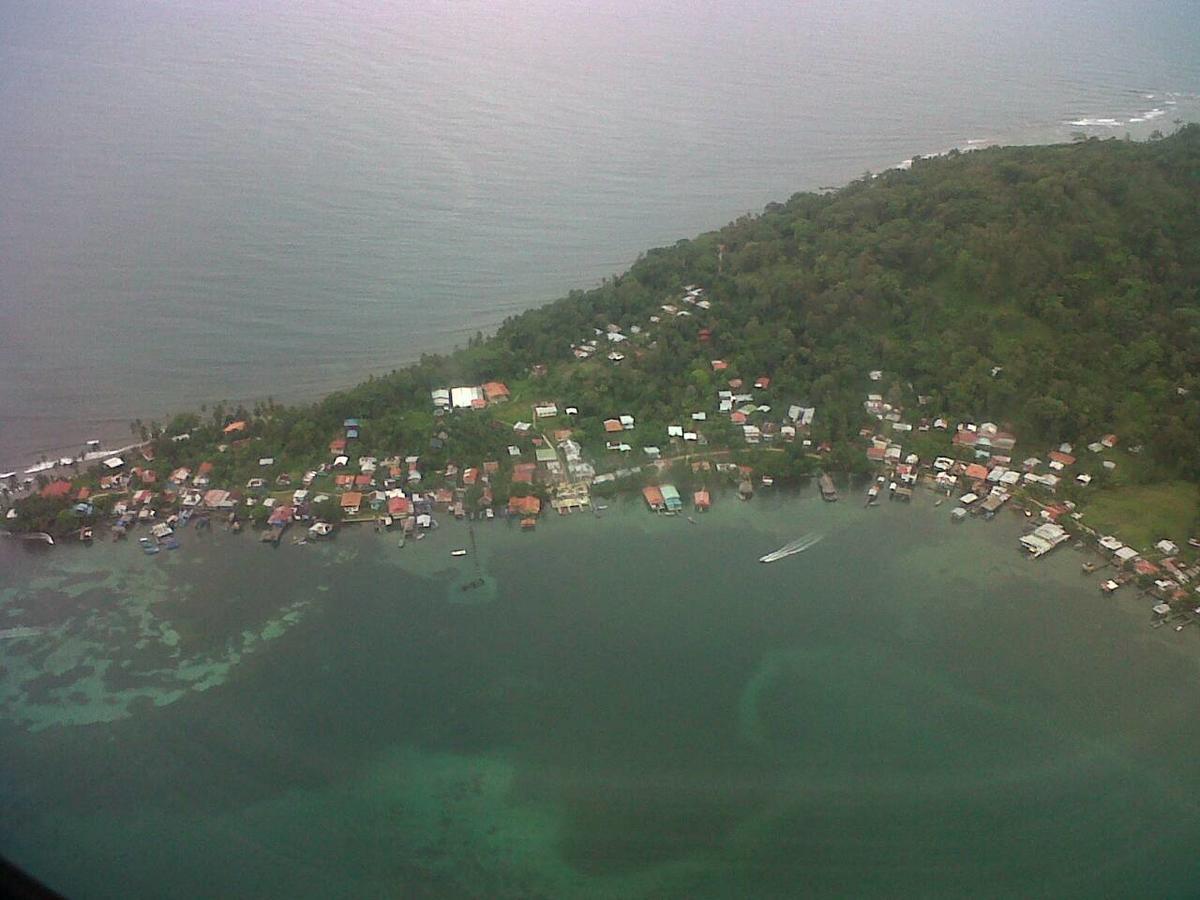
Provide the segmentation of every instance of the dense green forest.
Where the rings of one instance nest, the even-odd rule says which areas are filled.
[[[501,459],[500,489],[511,467],[503,448],[514,441],[511,422],[529,416],[528,402],[541,397],[579,405],[582,414],[570,423],[601,471],[621,464],[603,449],[602,418],[624,412],[638,417],[638,444],[665,443],[665,425],[706,409],[705,436],[711,445],[742,446],[739,432],[714,412],[716,393],[733,376],[773,379],[765,399],[779,410],[794,402],[818,408],[811,440],[833,444],[834,465],[862,465],[863,398],[869,388],[906,407],[926,396],[920,415],[997,421],[1017,432],[1022,450],[1117,432],[1123,447],[1142,445],[1138,468],[1141,481],[1200,480],[1200,126],[1191,125],[1166,138],[1145,143],[1090,140],[1055,146],[994,148],[915,161],[911,168],[868,175],[833,193],[801,193],[716,231],[646,253],[623,275],[507,320],[492,337],[478,336],[455,353],[430,357],[307,406],[208,409],[134,431],[156,436],[156,470],[211,460],[214,483],[301,470],[329,460],[328,441],[341,435],[344,417],[363,419],[357,454],[421,454],[423,468]],[[435,418],[429,401],[431,388],[506,380],[521,403]],[[576,359],[571,348],[614,324],[630,334],[622,363]],[[703,286],[712,307],[650,323],[689,283]],[[216,454],[223,424],[235,418],[249,420],[248,441]],[[807,466],[798,445],[786,451],[798,474]],[[278,460],[269,472],[258,472],[258,458],[273,455]],[[876,368],[885,374],[876,386],[865,375]],[[711,360],[726,360],[728,370],[714,373]],[[169,439],[189,431],[186,443]]]
[[[515,373],[527,360],[567,358],[569,342],[598,324],[643,318],[684,282],[708,284],[716,301],[703,324],[713,332],[710,348],[697,344],[698,319],[676,320],[636,368],[597,372],[594,387],[632,404],[653,385],[653,396],[668,407],[681,394],[701,398],[709,387],[708,358],[727,357],[742,374],[771,373],[776,393],[816,404],[828,437],[838,440],[858,431],[866,370],[880,369],[934,401],[930,408],[956,416],[1008,420],[1027,442],[1069,440],[1115,430],[1127,444],[1144,444],[1163,468],[1195,478],[1200,473],[1200,129],[1195,124],[1166,139],[1147,143],[1093,140],[1062,146],[992,149],[917,161],[910,171],[889,171],[826,195],[804,193],[710,234],[649,253],[620,278],[509,321],[475,359],[488,359],[487,367]]]

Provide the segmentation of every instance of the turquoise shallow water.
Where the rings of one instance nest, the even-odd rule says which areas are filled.
[[[475,526],[479,556],[453,561],[448,551],[469,541],[456,523],[402,550],[372,532],[346,533],[329,545],[272,549],[221,533],[149,559],[119,544],[33,556],[5,543],[0,623],[46,625],[55,635],[0,645],[2,849],[73,896],[211,896],[646,897],[1189,894],[1195,883],[1187,849],[1197,828],[1196,635],[1152,630],[1144,601],[1102,597],[1069,548],[1035,564],[1018,556],[1016,519],[956,526],[927,500],[867,510],[850,501],[829,505],[807,494],[727,500],[697,522],[653,518],[630,500],[603,515],[544,522],[533,535],[496,523]],[[766,567],[760,554],[813,530],[825,536],[809,551]],[[480,571],[494,590],[486,602],[465,602],[457,586]]]

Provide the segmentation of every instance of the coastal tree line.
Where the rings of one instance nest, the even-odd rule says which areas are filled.
[[[348,416],[365,422],[355,452],[363,455],[420,454],[427,468],[497,459],[503,464],[496,486],[507,491],[511,415],[502,409],[435,418],[428,397],[432,388],[502,379],[522,398],[567,399],[585,411],[575,431],[592,455],[607,461],[598,419],[621,411],[639,419],[639,443],[663,443],[665,426],[697,410],[710,411],[703,429],[710,446],[741,447],[739,432],[713,412],[715,395],[732,377],[773,379],[768,398],[779,410],[798,400],[819,409],[810,439],[832,446],[825,466],[863,467],[859,436],[866,371],[880,368],[886,375],[876,387],[891,402],[912,407],[918,394],[926,398],[919,415],[1002,421],[1029,448],[1116,432],[1125,446],[1143,446],[1134,479],[1200,478],[1200,127],[1191,125],[1162,140],[1147,143],[1090,140],[1059,146],[994,148],[915,161],[911,168],[864,177],[835,192],[799,194],[709,233],[643,254],[625,273],[509,319],[490,338],[479,335],[454,353],[421,356],[419,361],[305,405],[284,406],[268,401],[252,409],[215,406],[162,423],[134,423],[134,433],[153,439],[157,472],[210,460],[215,483],[236,484],[252,476],[301,471],[329,460],[328,445]],[[613,323],[626,328],[645,326],[622,363],[574,359],[572,347]],[[676,318],[659,312],[692,283],[703,285],[713,305],[701,314]],[[784,477],[807,474],[815,464],[798,446],[773,459]],[[234,419],[249,423],[232,441],[222,429]],[[277,459],[269,472],[259,472],[264,455]],[[714,372],[712,359],[727,361],[728,370]]]

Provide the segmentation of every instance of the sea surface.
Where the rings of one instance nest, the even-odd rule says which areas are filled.
[[[1018,554],[1019,516],[954,525],[923,491],[911,505],[826,504],[810,490],[760,494],[747,505],[719,492],[714,510],[693,522],[651,516],[637,500],[616,501],[605,513],[544,521],[532,535],[503,523],[448,524],[400,550],[393,535],[351,529],[327,544],[269,548],[244,535],[185,533],[181,549],[146,558],[133,542],[51,550],[0,541],[0,626],[44,628],[34,637],[0,639],[0,850],[73,898],[190,897],[664,898],[974,896],[1020,897],[1193,896],[1200,801],[1197,634],[1152,628],[1148,601],[1125,591],[1105,598],[1070,547],[1034,563]],[[764,566],[757,557],[805,534],[821,537],[807,551]]]
[[[1013,0],[683,2],[495,0],[385,4],[358,0],[202,0],[9,3],[0,5],[0,470],[25,468],[42,453],[73,453],[92,436],[119,446],[134,418],[149,421],[218,401],[312,398],[487,331],[507,316],[624,270],[642,251],[714,228],[770,202],[956,147],[1071,140],[1072,134],[1139,138],[1200,116],[1200,38],[1195,0]]]

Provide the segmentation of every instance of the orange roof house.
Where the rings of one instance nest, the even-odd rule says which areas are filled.
[[[541,500],[535,496],[518,497],[514,496],[509,498],[509,504],[508,508],[511,515],[527,517],[535,517],[540,514],[541,506]]]
[[[70,482],[63,480],[58,480],[50,483],[41,489],[40,496],[47,499],[65,499],[71,494],[71,486]]]
[[[1139,558],[1134,561],[1133,565],[1136,573],[1142,575],[1152,575],[1160,573],[1159,567],[1152,562]]]
[[[230,423],[223,428],[223,433],[227,435],[244,431],[248,424],[243,420],[239,420]]]
[[[718,372],[725,371],[728,367],[727,361],[722,360],[711,360],[711,366],[714,372]]]
[[[1048,455],[1050,460],[1061,464],[1064,466],[1068,466],[1073,465],[1076,461],[1075,456],[1058,451],[1051,451]]]
[[[965,474],[968,479],[974,481],[983,480],[987,479],[988,471],[986,467],[978,463],[974,463],[966,466]]]
[[[488,382],[481,385],[486,399],[489,403],[502,402],[508,400],[510,396],[509,390],[504,383],[496,382]]]
[[[603,424],[606,432],[611,433],[620,432],[624,430],[624,429],[621,423],[618,419],[606,419]]]
[[[362,492],[350,491],[342,495],[341,500],[341,509],[353,512],[358,510],[361,505],[363,497]]]

